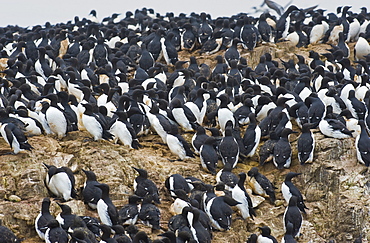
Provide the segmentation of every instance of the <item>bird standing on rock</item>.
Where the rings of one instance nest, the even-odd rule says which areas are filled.
[[[102,190],[102,196],[99,200],[97,204],[97,209],[99,217],[102,223],[110,226],[115,225],[119,223],[119,219],[118,212],[115,206],[109,196],[109,186],[106,184],[100,184],[94,185]]]
[[[174,174],[170,176],[165,180],[165,186],[168,190],[173,198],[177,198],[177,193],[176,195],[175,190],[180,189],[184,190],[186,194],[187,193],[190,193],[190,187],[187,182],[185,178],[182,175],[178,174]]]
[[[363,120],[361,120],[358,122],[361,127],[361,131],[360,135],[356,137],[355,143],[357,155],[357,158],[360,163],[365,165],[365,166],[369,167],[370,163],[370,147],[369,149],[370,139],[368,134]]]
[[[153,230],[156,230],[160,229],[160,221],[161,215],[160,211],[155,205],[151,203],[153,199],[152,195],[146,195],[143,200],[141,206],[140,211],[138,216],[141,221],[146,225],[150,226]]]
[[[77,217],[79,217],[74,214],[72,214],[72,211],[70,207],[66,204],[61,204],[57,202],[57,203],[62,210],[62,212],[57,215],[56,219],[60,224],[60,225],[65,231],[69,231],[68,230],[73,223],[74,222],[74,218]]]
[[[207,230],[200,220],[200,212],[201,211],[196,208],[192,207],[185,207],[183,210],[183,214],[185,214],[189,225],[190,230],[195,241],[198,242],[210,243],[212,238],[211,234]]]
[[[125,145],[129,146],[131,148],[135,149],[139,149],[141,146],[138,140],[137,139],[136,134],[131,124],[127,120],[127,113],[123,111],[119,110],[119,111],[114,112],[118,117],[115,121],[110,127],[109,132],[113,137],[113,141],[117,144],[118,140]]]
[[[291,182],[291,179],[299,175],[301,175],[301,173],[289,172],[286,176],[284,182],[282,183],[281,190],[284,198],[287,203],[289,203],[290,199],[292,196],[296,196],[297,198],[297,205],[301,212],[306,213],[305,210],[305,209],[309,209],[305,206],[304,202],[303,197],[301,193],[297,187]]]
[[[239,179],[237,184],[233,189],[232,187],[231,192],[232,198],[236,201],[240,203],[235,206],[239,209],[239,210],[243,218],[244,219],[249,218],[254,219],[254,216],[256,216],[256,214],[253,208],[252,200],[251,199],[249,195],[246,191],[244,185],[246,178],[246,174],[243,172],[239,174]]]
[[[271,203],[274,204],[276,199],[274,188],[275,188],[269,180],[268,178],[267,178],[259,172],[257,167],[254,167],[247,173],[250,178],[249,183],[249,184],[252,188],[253,192],[261,196],[265,197],[269,197]]]
[[[235,120],[233,112],[228,108],[229,99],[228,95],[224,94],[223,94],[216,98],[218,99],[222,102],[221,103],[217,112],[218,120],[220,127],[220,128],[223,133],[225,132],[226,124],[229,121],[231,121],[233,126],[235,126]]]
[[[41,210],[35,220],[35,228],[37,233],[42,240],[45,240],[45,233],[47,229],[46,226],[50,221],[54,219],[54,218],[50,213],[49,206],[50,208],[50,199],[48,198],[44,198],[42,202]]]
[[[22,130],[14,124],[12,123],[5,123],[1,124],[0,129],[0,133],[1,135],[10,146],[13,151],[14,154],[18,154],[21,151],[25,150],[29,150],[30,151],[33,147],[29,144],[27,139]]]
[[[218,230],[223,231],[229,230],[231,226],[231,216],[233,212],[233,211],[230,206],[235,206],[239,204],[239,202],[238,202],[232,198],[227,196],[222,196],[220,197],[214,197],[209,200],[205,205],[205,211],[210,218],[213,227]]]
[[[244,134],[243,139],[243,144],[245,148],[245,153],[247,157],[253,157],[255,153],[259,144],[261,136],[261,130],[257,123],[256,117],[254,113],[250,113],[249,116],[249,124]]]
[[[270,139],[266,141],[265,142],[260,148],[259,151],[259,163],[260,165],[264,165],[265,162],[271,161],[271,160],[273,157],[273,151],[275,144],[279,141],[279,137],[277,136],[275,132],[271,132],[270,135]]]
[[[216,174],[216,170],[218,162],[218,155],[216,150],[215,147],[217,144],[217,140],[212,136],[207,138],[206,139],[204,143],[200,148],[200,158],[201,164],[203,168],[208,170],[212,174]]]
[[[219,171],[216,175],[216,180],[217,184],[224,184],[224,186],[226,190],[230,190],[236,186],[239,180],[239,179],[236,174],[235,175],[232,171],[233,168],[231,164],[225,164],[224,168],[220,170]]]
[[[138,206],[138,202],[143,199],[142,198],[136,195],[131,195],[128,200],[128,204],[124,205],[118,212],[119,216],[119,220],[122,225],[135,225],[135,224],[137,220],[140,208]]]
[[[101,189],[95,186],[100,184],[97,180],[95,173],[92,171],[87,171],[83,169],[82,170],[86,176],[86,181],[83,188],[82,193],[84,202],[86,205],[87,203],[90,208],[95,209],[97,208],[97,202],[100,200],[102,193]]]
[[[195,134],[193,135],[192,140],[192,145],[196,154],[199,154],[201,146],[205,143],[206,139],[209,137],[206,133],[206,131],[204,127],[200,126],[198,126]]]
[[[310,130],[312,124],[308,123],[306,123],[302,125],[302,132],[299,138],[298,139],[297,145],[298,151],[298,158],[301,164],[309,163],[313,161],[313,154],[315,147],[315,139],[313,134]]]
[[[300,211],[297,205],[298,198],[294,195],[290,198],[288,206],[285,211],[283,219],[284,221],[284,227],[286,231],[290,222],[293,226],[293,231],[292,233],[293,237],[299,237],[302,224],[302,216]]]
[[[44,165],[48,170],[47,174],[45,178],[45,183],[47,187],[57,198],[61,198],[65,201],[67,201],[77,196],[76,195],[76,194],[74,186],[75,186],[75,178],[71,169],[67,167],[61,167],[57,168],[56,166],[52,165],[48,165],[44,163]]]
[[[152,180],[148,179],[148,174],[146,170],[133,167],[133,169],[137,171],[140,175],[136,177],[134,181],[134,192],[137,196],[141,197],[145,197],[147,195],[151,195],[155,203],[159,204],[160,202],[159,194],[157,186],[156,186]]]
[[[289,134],[294,133],[290,128],[285,128],[282,132],[279,140],[275,145],[273,149],[273,162],[275,166],[279,169],[285,168],[289,168],[291,163],[292,150],[291,149],[290,143],[288,139]]]
[[[98,115],[98,114],[93,112],[93,108],[91,104],[90,103],[81,104],[85,107],[85,110],[82,116],[82,121],[83,125],[86,129],[93,137],[95,141],[103,139],[107,140],[112,139],[112,135],[108,130],[108,126],[107,122],[103,117]]]
[[[183,160],[188,158],[192,158],[194,157],[194,153],[192,151],[190,147],[190,144],[180,135],[178,131],[178,127],[176,125],[172,124],[171,126],[171,130],[169,132],[166,137],[166,141],[169,148],[172,153],[178,156],[180,160]]]
[[[230,121],[229,120],[228,124],[225,129],[225,135],[222,139],[218,147],[220,156],[221,156],[223,164],[230,164],[232,168],[234,168],[238,162],[239,158],[239,146],[236,140],[233,136],[232,131],[232,125]]]

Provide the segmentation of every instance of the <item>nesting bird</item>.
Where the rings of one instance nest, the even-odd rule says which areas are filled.
[[[14,124],[12,123],[2,123],[0,129],[0,133],[1,135],[10,146],[13,151],[14,154],[18,154],[21,151],[25,150],[29,150],[30,151],[33,147],[29,144],[27,139],[21,129]]]
[[[184,179],[180,174],[168,175],[165,185],[171,196],[182,203],[177,237],[170,233],[162,241],[184,239],[179,236],[201,242],[210,242],[212,238],[211,230],[205,218],[209,217],[215,229],[228,231],[232,226],[232,205],[239,209],[243,218],[255,216],[244,183],[246,174],[240,173],[238,178],[232,171],[239,161],[244,162],[258,151],[260,167],[271,159],[278,169],[289,168],[294,160],[289,138],[294,120],[302,132],[297,141],[298,161],[302,164],[313,162],[315,141],[312,129],[318,127],[321,133],[332,138],[346,139],[356,137],[355,144],[358,160],[366,166],[370,164],[368,156],[369,100],[369,34],[368,13],[364,7],[360,14],[349,11],[349,6],[340,8],[337,14],[327,14],[314,8],[303,10],[293,5],[286,10],[271,0],[265,0],[264,4],[278,13],[277,19],[266,11],[258,18],[242,13],[229,17],[213,19],[206,13],[175,16],[172,12],[163,16],[149,8],[130,12],[122,19],[116,13],[98,22],[95,10],[91,11],[90,17],[53,25],[49,23],[31,28],[8,26],[0,31],[1,46],[0,57],[6,63],[0,79],[0,133],[15,155],[23,151],[29,155],[35,155],[26,137],[37,136],[32,142],[33,147],[38,148],[34,143],[41,136],[56,135],[65,148],[65,142],[77,137],[75,131],[87,131],[93,139],[91,148],[101,139],[139,149],[138,136],[146,147],[160,139],[176,157],[194,165],[194,151],[201,157],[197,163],[209,174],[216,175],[217,187],[224,187],[227,196],[216,197],[212,187],[192,178]],[[83,171],[87,178],[82,190],[83,201],[92,209],[96,208],[101,219],[102,241],[115,242],[110,232],[115,231],[117,237],[124,232],[117,224],[126,224],[130,231],[138,218],[155,230],[161,228],[160,211],[152,202],[159,203],[159,189],[148,177],[148,171],[136,169],[140,173],[134,182],[135,194],[130,196],[128,204],[118,211],[109,197],[109,185],[99,183],[93,171]],[[39,236],[51,242],[67,241],[59,226],[72,228],[71,242],[90,242],[82,222],[63,204],[60,225],[55,222],[49,212],[50,200],[44,199],[35,227]],[[265,45],[273,39],[277,42],[289,40],[298,48],[311,44],[323,43],[332,45],[328,53],[320,54],[311,49],[307,59],[304,54],[280,62],[269,53],[262,54],[255,69],[248,65],[255,49]],[[298,218],[297,207],[303,212],[306,208],[301,194],[290,180],[299,174],[289,172],[282,186],[283,197],[289,205],[285,214],[285,242],[294,242],[294,237],[299,236],[299,224],[291,218]],[[75,181],[72,171],[65,167],[47,166],[48,170],[45,183],[52,194],[66,202],[75,197]],[[250,185],[255,193],[269,198],[272,204],[275,200],[274,186],[255,167],[248,172]],[[262,235],[250,237],[251,242],[276,242],[268,227],[261,227]],[[98,221],[89,218],[85,223],[99,234]],[[133,239],[149,241],[148,236],[140,231]],[[206,54],[217,54],[216,60],[203,61]],[[205,126],[213,132],[221,130],[222,134],[206,135]],[[216,174],[219,156],[225,167]],[[189,66],[181,59],[188,54],[192,55]],[[74,219],[73,226],[69,227],[68,216]],[[195,133],[190,147],[188,135]],[[246,56],[239,48],[249,49]],[[351,63],[353,55],[356,63]]]
[[[259,172],[257,167],[254,167],[247,173],[250,178],[248,183],[252,188],[253,192],[264,197],[269,197],[271,203],[275,203],[276,198],[274,188],[275,188],[269,180],[263,175]]]

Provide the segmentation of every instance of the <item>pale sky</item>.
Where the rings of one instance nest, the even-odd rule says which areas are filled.
[[[203,11],[211,14],[212,18],[220,16],[230,16],[241,12],[252,13],[252,7],[261,5],[264,0],[184,0],[180,1],[174,0],[101,0],[57,0],[13,0],[5,4],[3,3],[0,9],[0,26],[3,27],[9,25],[18,25],[23,27],[43,24],[48,21],[53,24],[73,20],[74,16],[86,17],[92,9],[95,9],[100,20],[114,13],[121,13],[124,15],[128,10],[133,12],[137,9],[142,9],[143,7],[152,8],[163,15],[167,12],[174,12],[177,16],[180,12],[187,14],[194,12],[199,13]],[[350,3],[352,7],[351,11],[355,12],[359,12],[361,7],[365,5],[370,10],[370,3],[364,4],[368,1],[353,0],[351,1],[345,0],[292,0],[292,3],[301,8],[304,8],[319,4],[319,8],[326,9],[330,12],[335,12],[337,6],[343,6]],[[289,0],[273,0],[284,7],[289,2]]]

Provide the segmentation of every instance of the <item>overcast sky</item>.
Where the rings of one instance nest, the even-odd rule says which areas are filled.
[[[53,24],[73,20],[74,16],[86,17],[92,9],[96,9],[99,20],[114,13],[120,13],[125,14],[127,10],[133,12],[137,9],[142,9],[143,7],[152,8],[157,12],[163,14],[173,11],[177,16],[180,12],[187,14],[194,12],[199,13],[203,11],[211,14],[212,18],[220,16],[230,16],[241,12],[252,13],[252,7],[261,5],[264,0],[184,0],[180,1],[174,0],[101,0],[57,0],[12,0],[5,5],[4,3],[0,9],[0,26],[3,27],[9,25],[18,25],[23,27],[43,24],[48,21]],[[320,8],[325,9],[333,13],[337,6],[343,6],[351,3],[353,12],[360,12],[359,8],[366,5],[370,11],[370,3],[367,1],[353,0],[354,1],[344,0],[292,0],[292,3],[301,8],[305,8],[318,4]],[[273,0],[283,6],[287,4],[290,0]]]

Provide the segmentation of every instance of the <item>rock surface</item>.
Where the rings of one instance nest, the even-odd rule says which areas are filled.
[[[34,226],[34,221],[41,207],[42,198],[50,196],[44,184],[46,170],[42,163],[70,167],[75,174],[77,191],[80,194],[85,178],[81,169],[91,170],[95,172],[99,181],[108,184],[111,189],[111,198],[118,209],[126,203],[129,195],[133,193],[133,181],[137,174],[131,167],[147,168],[150,178],[159,186],[162,202],[159,206],[162,214],[161,227],[167,230],[167,223],[171,215],[169,208],[172,201],[164,186],[165,179],[172,174],[178,173],[184,176],[195,176],[209,183],[215,184],[215,178],[201,168],[199,157],[171,163],[169,159],[176,159],[166,146],[162,145],[160,137],[154,134],[139,138],[143,148],[139,150],[132,150],[127,147],[104,141],[92,141],[86,132],[72,132],[60,140],[46,136],[29,137],[29,143],[35,148],[30,152],[22,152],[17,155],[9,155],[10,150],[4,140],[0,138],[0,209],[2,222],[26,242],[42,242],[37,236]],[[253,220],[243,220],[238,213],[234,214],[231,230],[224,232],[215,232],[213,242],[245,242],[251,233],[257,233],[259,226],[266,225],[270,226],[273,234],[280,241],[284,233],[282,220],[286,204],[280,191],[281,184],[289,170],[303,174],[293,180],[304,196],[309,209],[304,217],[302,232],[299,242],[327,242],[332,239],[338,242],[352,242],[362,234],[364,243],[370,239],[370,213],[369,198],[370,176],[367,168],[357,162],[354,145],[354,139],[336,139],[326,138],[317,130],[314,162],[303,166],[299,165],[296,148],[296,135],[291,137],[294,158],[290,169],[277,170],[271,162],[259,167],[260,172],[268,177],[278,189],[276,190],[278,202],[277,206],[269,204],[269,200],[263,201],[256,209],[257,217]],[[254,67],[264,52],[270,52],[276,60],[294,58],[294,52],[308,57],[309,48],[297,49],[286,43],[282,43],[277,46],[273,44],[259,47],[252,52],[242,51],[242,56],[247,57],[249,66]],[[67,203],[77,215],[97,216],[96,211],[90,211],[79,198]],[[234,172],[248,172],[251,167],[258,166],[258,157],[253,157],[238,164]],[[193,53],[197,58],[199,63],[205,63],[213,67],[215,63],[214,57],[222,53],[206,56]],[[143,225],[138,226],[146,231],[155,240],[160,231],[151,233],[150,229]],[[52,199],[51,213],[55,215],[61,210]],[[330,46],[324,45],[314,46],[316,52],[323,53]],[[181,59],[188,60],[190,55],[185,52],[180,52]],[[186,133],[182,135],[190,142],[192,134]]]

